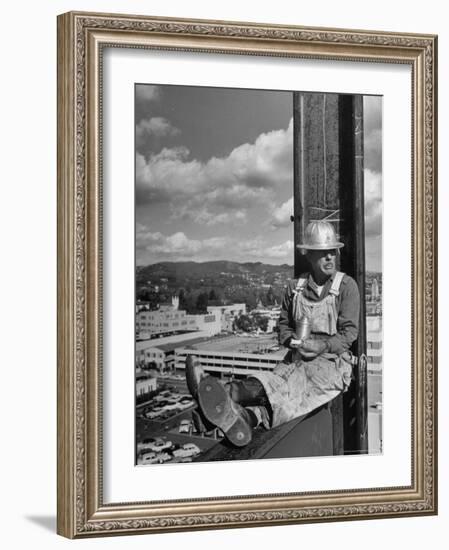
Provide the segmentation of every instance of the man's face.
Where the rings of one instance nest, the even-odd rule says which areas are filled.
[[[326,279],[332,276],[336,271],[336,265],[337,249],[327,249],[325,250],[310,250],[306,253],[311,266],[312,272],[316,279]]]

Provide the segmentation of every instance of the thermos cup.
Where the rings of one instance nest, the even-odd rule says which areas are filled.
[[[311,320],[307,316],[303,315],[300,319],[295,322],[295,327],[296,339],[303,342],[310,337],[311,333]]]

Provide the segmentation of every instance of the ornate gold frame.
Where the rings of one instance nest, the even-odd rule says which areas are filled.
[[[296,523],[437,514],[436,370],[437,332],[436,136],[437,36],[210,21],[71,12],[58,17],[58,533],[73,538],[111,534],[127,534]],[[145,503],[104,504],[102,500],[101,385],[102,354],[101,297],[102,282],[101,259],[101,182],[100,129],[101,54],[103,46],[147,48],[310,58],[408,64],[412,69],[413,172],[412,229],[413,318],[412,465],[412,486],[391,488],[266,496],[217,498],[200,500]]]

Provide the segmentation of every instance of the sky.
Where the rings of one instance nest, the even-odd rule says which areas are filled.
[[[293,209],[293,151],[292,92],[227,89],[136,84],[136,265],[145,265],[162,261],[188,261],[228,260],[240,262],[261,262],[273,264],[293,264],[293,225],[290,220]],[[381,99],[365,98],[365,170],[367,269],[380,270],[381,250]]]

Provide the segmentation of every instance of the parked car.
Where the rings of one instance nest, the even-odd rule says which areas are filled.
[[[153,452],[142,453],[138,458],[138,464],[155,464],[160,462],[159,458],[157,453]]]
[[[151,407],[147,407],[143,413],[143,416],[146,418],[150,418],[156,413],[160,412],[161,409],[156,406],[157,407],[155,407],[149,406]]]
[[[158,409],[160,410],[154,410],[150,412],[147,413],[146,416],[147,419],[154,419],[158,417],[163,414],[163,409]]]
[[[170,441],[165,440],[161,438],[157,438],[155,442],[148,445],[148,448],[152,450],[152,451],[159,452],[170,449],[172,446],[172,442]]]
[[[159,403],[162,401],[164,401],[169,397],[170,393],[169,391],[164,391],[153,398],[155,402]]]
[[[191,396],[190,395],[186,395],[184,396],[180,399],[181,404],[182,403],[192,402],[193,400]]]
[[[193,457],[194,456],[200,453],[201,451],[198,446],[193,443],[185,443],[181,448],[174,451],[173,452],[173,456],[179,458]]]
[[[175,403],[181,398],[179,397],[175,397],[172,395],[168,397],[167,396],[166,401],[169,403]]]
[[[164,408],[165,411],[171,411],[175,410],[179,408],[179,404],[177,403],[169,403],[165,405]]]
[[[177,406],[180,410],[184,410],[194,405],[194,403],[193,399],[184,400],[183,398],[177,405]]]
[[[179,430],[178,428],[179,433],[190,433],[190,431],[192,427],[192,421],[188,419],[182,419],[179,425]]]
[[[159,461],[159,463],[163,463],[168,462],[172,460],[172,456],[170,453],[166,452],[161,452],[163,453],[157,453],[157,457]]]
[[[137,443],[137,452],[139,453],[147,449],[148,449],[148,445],[153,443],[156,441],[155,439],[150,437],[151,438],[146,438],[141,441]]]
[[[167,400],[167,404],[170,405],[176,405],[180,402],[181,398],[179,397],[175,398],[170,398]]]

